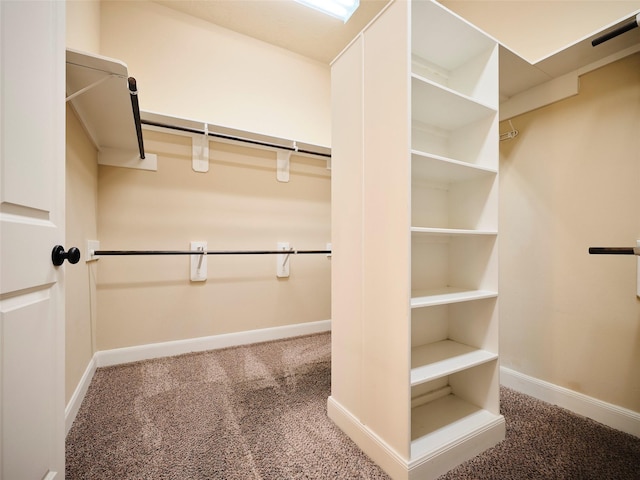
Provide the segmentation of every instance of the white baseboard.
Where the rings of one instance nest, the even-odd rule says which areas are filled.
[[[640,413],[611,404],[545,381],[537,379],[505,367],[500,367],[500,383],[507,387],[546,402],[566,409],[618,430],[640,437]]]
[[[96,352],[97,367],[102,367],[150,359],[229,347],[253,343],[282,339],[290,337],[322,332],[331,330],[331,320],[313,322],[290,325],[240,332],[188,339],[121,348]]]
[[[90,361],[75,390],[65,409],[65,435],[68,434],[75,419],[97,368],[95,357],[95,355]]]
[[[327,404],[327,413],[329,418],[358,445],[359,448],[363,451],[378,465],[394,479],[407,479],[409,467],[407,461],[373,432],[369,429],[356,418],[345,408],[330,395]]]
[[[412,451],[411,455],[418,457],[409,460],[405,459],[330,395],[327,404],[327,413],[330,419],[357,444],[360,449],[364,452],[392,478],[399,480],[431,480],[437,478],[461,463],[472,458],[487,449],[492,447],[505,438],[505,419],[501,416],[493,416],[492,420],[479,425],[454,439],[448,439],[445,444],[433,449],[427,449],[422,453]]]

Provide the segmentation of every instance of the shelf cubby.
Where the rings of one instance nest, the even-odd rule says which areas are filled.
[[[415,228],[429,228],[456,231],[462,231],[466,230],[492,232],[497,230],[498,219],[497,215],[498,187],[497,177],[495,173],[475,170],[476,175],[468,177],[469,179],[459,181],[454,177],[450,177],[449,181],[441,176],[436,176],[434,180],[428,176],[428,165],[424,166],[423,157],[418,160],[414,158],[411,195],[411,226]]]
[[[496,236],[490,235],[456,236],[424,235],[412,235],[411,268],[411,299],[432,295],[449,295],[460,292],[477,291],[497,292],[497,245]]]
[[[462,302],[432,305],[427,308],[413,309],[411,315],[412,320],[411,383],[412,387],[497,359],[497,304],[494,296],[479,297]]]
[[[498,360],[491,360],[477,366],[469,368],[412,388],[411,443],[411,459],[426,456],[481,429],[503,421],[498,412]]]
[[[495,75],[498,63],[498,50],[495,42],[464,20],[446,9],[435,8],[431,2],[416,1],[411,3],[412,15],[411,41],[412,69],[413,73],[427,78],[431,81],[487,104],[497,107],[498,87]]]
[[[493,117],[497,111],[494,107],[476,101],[470,97],[460,94],[448,88],[440,86],[423,77],[413,74],[411,82],[412,118],[422,123],[450,131],[458,130],[466,125],[478,122],[483,119]]]

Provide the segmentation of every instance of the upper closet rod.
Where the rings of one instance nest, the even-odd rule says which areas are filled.
[[[611,39],[618,36],[639,26],[640,24],[640,13],[636,15],[636,16],[617,28],[595,39],[591,42],[594,47]]]
[[[180,126],[154,121],[144,119],[140,122],[146,125],[197,134],[207,134],[213,137],[256,145],[278,149],[285,150],[328,158],[331,158],[331,154],[293,147],[270,143],[262,141],[249,139],[230,135],[217,133],[189,127]]]
[[[128,84],[130,93],[132,108],[137,137],[140,156],[141,159],[145,159],[144,145],[142,132],[140,111],[139,107],[137,87],[136,80],[134,77],[128,77]]]

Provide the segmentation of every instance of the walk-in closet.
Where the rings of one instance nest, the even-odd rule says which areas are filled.
[[[640,0],[560,2],[425,0],[360,0],[342,20],[297,1],[70,0],[33,2],[1,1],[0,172],[1,283],[0,288],[0,479],[147,478],[166,474],[171,478],[357,478],[410,480],[489,475],[486,469],[535,477],[555,465],[554,475],[580,476],[591,460],[578,454],[585,438],[595,437],[625,453],[598,462],[620,479],[640,457],[640,256],[640,155]],[[575,443],[549,435],[550,452],[535,442],[545,435],[513,435],[521,423],[573,435],[538,421],[575,425]],[[529,444],[536,460],[516,454]],[[525,410],[542,412],[531,420]]]

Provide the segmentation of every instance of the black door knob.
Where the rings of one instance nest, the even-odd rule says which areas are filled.
[[[66,253],[62,245],[57,245],[53,248],[51,256],[53,265],[58,266],[62,265],[65,259],[69,261],[70,264],[75,264],[79,262],[81,256],[80,251],[77,247],[71,247]]]

